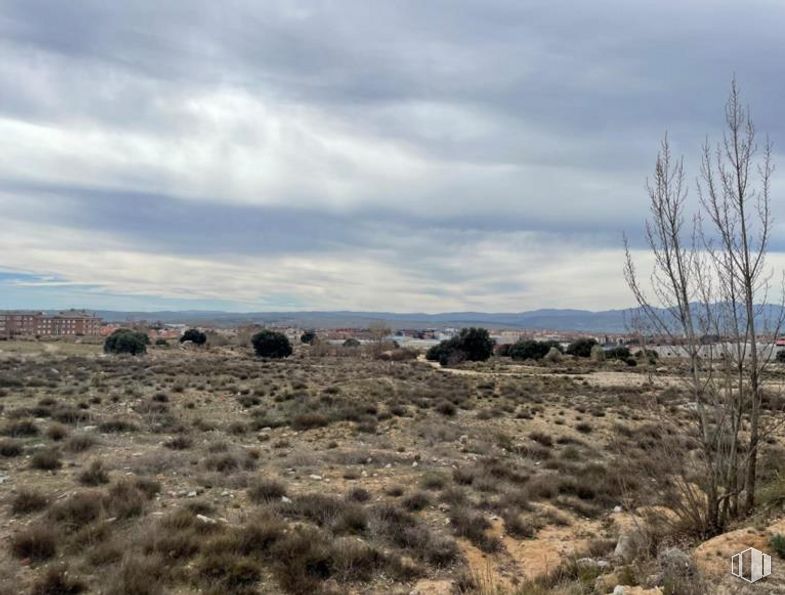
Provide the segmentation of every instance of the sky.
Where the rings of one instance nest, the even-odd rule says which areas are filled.
[[[720,139],[724,104],[734,74],[761,132],[770,134],[779,164],[785,142],[785,34],[785,3],[776,0],[700,1],[350,0],[332,1],[160,0],[0,0],[0,308],[217,309],[236,311],[347,310],[413,312],[478,311],[512,312],[543,308],[612,309],[633,305],[623,279],[622,233],[629,235],[638,262],[649,262],[641,234],[647,212],[646,178],[652,171],[660,138],[667,130],[675,153],[684,155],[693,200],[697,158],[704,139]],[[775,177],[773,262],[783,260],[785,173]]]

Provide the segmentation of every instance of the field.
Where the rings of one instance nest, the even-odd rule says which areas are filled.
[[[0,593],[471,593],[606,593],[621,585],[645,585],[624,593],[657,593],[683,576],[650,578],[663,567],[655,555],[626,556],[616,545],[652,501],[651,478],[641,473],[663,428],[648,407],[654,396],[678,399],[677,364],[630,368],[620,364],[571,360],[539,366],[517,365],[501,358],[444,370],[420,360],[384,361],[366,356],[317,356],[300,347],[289,360],[261,361],[245,349],[153,349],[144,357],[106,357],[94,346],[49,347],[0,343],[0,405],[3,419],[0,446],[1,512]],[[662,534],[656,546],[695,547],[674,533]],[[765,456],[782,464],[782,448],[772,439]],[[686,577],[697,594],[700,582],[714,577]],[[721,554],[709,548],[710,562]]]

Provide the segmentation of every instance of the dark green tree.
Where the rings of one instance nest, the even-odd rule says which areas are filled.
[[[571,343],[567,348],[566,353],[574,356],[587,358],[591,356],[591,350],[597,343],[596,339],[582,338]]]
[[[129,329],[122,328],[114,331],[110,336],[106,338],[104,345],[104,352],[110,354],[121,354],[140,355],[146,353],[147,344],[151,343],[147,334]]]
[[[426,358],[431,361],[437,361],[442,365],[453,365],[462,361],[486,361],[493,353],[495,342],[490,336],[487,329],[471,327],[462,329],[459,334],[430,348],[426,354]]]
[[[301,335],[300,339],[303,344],[313,344],[317,337],[315,330],[307,330]]]
[[[292,347],[287,337],[283,334],[279,332],[265,329],[254,335],[251,340],[254,349],[257,356],[261,357],[278,359],[287,357],[292,354]]]
[[[550,351],[551,345],[545,342],[533,340],[520,340],[511,346],[509,350],[509,355],[516,360],[524,360],[529,359],[538,360],[543,358]]]
[[[207,337],[205,333],[194,328],[189,329],[183,334],[180,339],[180,343],[185,343],[183,342],[189,341],[196,345],[204,345],[207,341]]]
[[[611,349],[607,350],[605,354],[607,359],[627,360],[631,358],[631,353],[628,347],[624,346],[618,346]]]

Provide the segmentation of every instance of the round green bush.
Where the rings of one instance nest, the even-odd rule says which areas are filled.
[[[104,345],[104,352],[110,354],[123,354],[138,355],[146,353],[147,344],[151,343],[147,334],[129,329],[125,329],[121,328],[114,331],[110,336],[106,338]]]
[[[487,329],[471,327],[462,329],[459,334],[430,348],[425,355],[429,361],[437,361],[442,365],[454,365],[463,361],[484,361],[490,358],[494,351],[495,341],[491,338]]]
[[[207,337],[205,333],[194,328],[189,329],[183,334],[180,339],[180,343],[185,343],[183,342],[189,341],[196,345],[204,345],[207,341]]]
[[[532,340],[520,340],[511,346],[509,350],[509,354],[512,359],[519,360],[524,360],[528,359],[539,360],[543,358],[549,351],[551,347],[548,343]]]
[[[283,334],[279,332],[270,330],[263,330],[253,336],[251,340],[254,349],[257,356],[261,357],[281,359],[292,355],[292,347],[287,337]]]
[[[594,346],[598,344],[595,339],[591,339],[583,338],[584,339],[579,339],[571,343],[567,348],[566,353],[574,356],[586,358],[590,357]]]

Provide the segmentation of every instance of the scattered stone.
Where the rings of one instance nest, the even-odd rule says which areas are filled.
[[[313,480],[320,481],[322,480],[322,476],[314,474],[310,475],[309,474],[309,478]]]
[[[697,568],[691,556],[678,548],[672,547],[665,550],[659,555],[657,560],[660,572],[654,583],[660,586],[666,582],[670,583],[674,582],[689,581],[697,576]]]
[[[638,554],[646,548],[646,539],[640,530],[633,530],[628,533],[624,533],[620,535],[614,552],[614,557],[625,562],[630,562],[635,559]]]
[[[216,524],[217,522],[216,520],[201,514],[197,514],[196,517],[198,520],[206,524]]]

